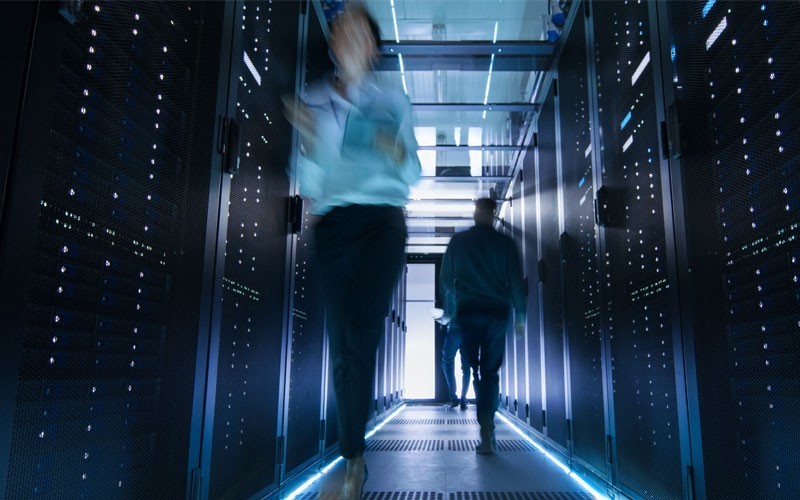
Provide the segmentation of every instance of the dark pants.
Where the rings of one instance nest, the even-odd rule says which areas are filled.
[[[456,390],[456,380],[454,370],[456,352],[460,351],[461,359],[461,369],[462,373],[461,394],[460,400],[466,403],[466,397],[470,380],[470,366],[469,361],[462,346],[462,335],[456,324],[449,324],[447,329],[442,350],[442,367],[448,388],[449,397],[451,402],[459,400]]]
[[[478,366],[478,381],[476,389],[477,409],[477,417],[482,430],[489,431],[494,429],[494,416],[498,407],[499,397],[499,377],[498,372],[503,362],[505,346],[505,340],[508,317],[508,313],[491,311],[492,312],[473,312],[465,314],[459,312],[458,321],[458,326],[462,333],[462,347],[466,352],[467,357],[470,361],[470,366]]]
[[[348,459],[362,455],[365,448],[364,434],[369,412],[373,399],[376,351],[385,329],[385,320],[393,292],[405,260],[406,225],[402,209],[396,207],[355,205],[333,209],[320,220],[315,231],[315,242],[317,261],[326,313],[326,326],[328,334],[335,395],[337,399],[339,444],[342,456]]]

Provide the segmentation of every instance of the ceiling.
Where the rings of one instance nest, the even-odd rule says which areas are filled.
[[[443,253],[452,233],[470,227],[474,201],[481,197],[506,198],[516,154],[523,146],[525,127],[536,109],[530,104],[553,50],[543,41],[548,7],[548,0],[367,0],[366,4],[380,26],[384,41],[383,60],[378,72],[389,84],[404,88],[415,107],[416,128],[424,179],[412,188],[408,211],[409,238],[407,249],[409,253]]]

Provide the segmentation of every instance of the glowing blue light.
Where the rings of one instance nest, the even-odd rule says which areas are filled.
[[[715,4],[717,0],[708,0],[703,8],[702,13],[702,17],[705,18],[711,9]]]
[[[515,424],[501,413],[497,413],[496,416],[509,426],[520,436],[542,453],[556,465],[560,468],[581,486],[585,490],[597,500],[608,500],[608,496],[602,494],[593,488],[580,477],[569,469],[570,468],[546,450],[538,443],[531,438]]]
[[[632,112],[629,111],[621,123],[621,130],[623,130],[632,118]]]
[[[334,468],[337,464],[343,460],[343,457],[339,456],[334,460],[299,486],[285,497],[285,500],[293,500],[311,486],[325,474]],[[369,432],[365,435],[365,439],[368,439],[372,436],[391,420],[395,418],[405,407],[405,404],[401,404],[400,407],[390,414]]]

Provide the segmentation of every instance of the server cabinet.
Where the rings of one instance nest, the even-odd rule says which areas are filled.
[[[539,226],[541,247],[540,262],[540,297],[543,361],[543,382],[545,406],[543,416],[546,437],[566,452],[567,440],[565,392],[562,288],[562,269],[560,241],[561,230],[558,164],[557,115],[557,97],[558,81],[554,79],[550,85],[540,111],[537,128],[539,153],[537,166],[539,207]]]
[[[500,375],[500,405],[515,415],[518,406],[517,377],[520,367],[517,361],[515,332],[513,318],[510,314],[507,326],[504,349],[504,357]],[[516,209],[520,204],[514,204],[514,198],[519,196],[519,183],[518,181],[512,191],[510,203],[501,222],[503,232],[518,243],[522,240],[516,225]]]
[[[598,266],[597,239],[594,212],[594,174],[592,148],[592,120],[589,99],[586,25],[583,16],[577,16],[573,24],[558,63],[560,132],[564,229],[561,239],[561,248],[564,273],[564,325],[568,383],[569,429],[572,458],[580,460],[606,479],[605,428],[605,396],[603,388],[602,325],[601,319],[600,276]]]
[[[522,186],[523,205],[524,243],[523,263],[526,275],[528,296],[527,300],[526,353],[527,361],[526,366],[528,423],[539,433],[543,433],[542,330],[540,322],[540,299],[541,281],[539,264],[540,240],[538,219],[539,215],[538,178],[537,158],[540,153],[538,146],[538,132],[534,132],[531,140],[531,144],[525,152],[522,169],[523,173]],[[533,124],[538,128],[539,120]]]
[[[217,362],[211,365],[209,399],[214,401],[208,421],[213,434],[206,446],[210,453],[208,494],[210,498],[244,498],[275,487],[277,481],[278,418],[282,407],[281,349],[284,342],[286,301],[287,202],[289,187],[286,172],[291,145],[291,127],[283,118],[280,96],[294,92],[296,74],[299,6],[296,2],[267,2],[245,1],[240,10],[240,44],[232,51],[240,67],[234,81],[237,86],[236,117],[240,131],[241,151],[238,171],[231,180],[227,211],[227,231],[220,236],[225,242],[225,270],[223,279]]]
[[[669,267],[672,257],[669,201],[670,191],[668,181],[663,175],[658,114],[657,75],[658,48],[652,44],[654,25],[650,18],[652,4],[609,1],[596,4],[593,14],[600,157],[602,168],[601,182],[603,193],[598,201],[605,246],[603,253],[604,296],[602,312],[610,345],[613,427],[610,446],[617,487],[648,498],[681,498],[684,494],[684,470],[682,466],[680,429],[683,417],[679,412],[683,387],[676,382],[675,329],[679,326],[675,317],[676,302],[672,293],[676,285]]]
[[[520,337],[513,331],[514,344],[510,354],[515,357],[514,389],[514,414],[521,420],[527,423],[530,410],[528,383],[528,376],[527,325],[526,330]],[[520,172],[511,195],[511,219],[512,235],[520,252],[520,256],[524,254],[525,244],[525,226],[523,219],[525,212],[525,201],[523,197],[523,185],[522,181],[524,173]],[[526,273],[525,280],[526,285],[529,279]],[[523,274],[525,268],[523,263]]]
[[[24,95],[3,225],[4,237],[1,272],[3,337],[19,343],[2,353],[4,367],[15,367],[14,373],[3,372],[2,433],[10,439],[10,446],[2,446],[1,489],[6,498],[184,498],[187,494],[187,475],[198,459],[190,443],[202,405],[197,404],[195,370],[208,335],[210,313],[202,298],[212,283],[217,221],[223,172],[215,146],[217,115],[225,115],[228,72],[220,73],[221,55],[232,34],[224,20],[232,21],[230,6],[207,2],[158,2],[124,3],[102,2],[87,4],[70,27],[57,13],[57,3],[36,4],[36,23]]]
[[[376,361],[374,379],[375,384],[374,397],[374,414],[378,415],[384,411],[385,407],[385,389],[384,385],[386,380],[386,348],[387,336],[392,323],[392,314],[396,314],[393,308],[393,304],[388,304],[390,309],[384,321],[384,330],[378,345],[376,352]]]
[[[796,2],[692,2],[680,5],[663,4],[663,29],[673,70],[664,76],[671,118],[668,123],[673,180],[678,203],[675,211],[681,260],[687,357],[693,365],[688,380],[693,393],[695,468],[698,496],[710,498],[797,498],[800,493],[800,463],[797,452],[800,442],[800,284],[800,190],[798,128],[800,124],[800,32],[800,5]]]
[[[318,218],[309,211],[309,204],[304,204],[302,216],[302,232],[294,237],[292,266],[293,272],[293,282],[291,296],[291,323],[289,348],[288,395],[284,430],[286,438],[286,478],[319,458],[319,444],[323,439],[321,421],[327,420],[322,403],[323,399],[329,401],[334,398],[333,391],[325,394],[327,382],[323,359],[328,353],[323,349],[325,330],[324,309],[314,263],[313,234]],[[327,23],[323,13],[311,2],[292,2],[295,9],[301,9],[306,17],[305,44],[300,79],[300,93],[303,98],[306,86],[325,75],[332,66],[328,56],[326,35]]]

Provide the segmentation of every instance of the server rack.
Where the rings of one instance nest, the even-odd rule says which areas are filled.
[[[797,428],[796,313],[800,299],[797,284],[797,141],[785,131],[797,129],[798,77],[796,25],[800,12],[794,2],[581,2],[573,4],[565,40],[557,55],[555,85],[542,93],[533,142],[537,191],[526,195],[526,204],[537,205],[539,212],[526,211],[526,223],[542,238],[539,270],[545,273],[539,304],[544,363],[540,372],[529,353],[530,385],[541,373],[547,419],[542,430],[552,446],[551,409],[562,401],[559,367],[551,364],[563,352],[567,371],[564,396],[572,429],[568,448],[553,446],[567,453],[580,474],[634,497],[673,498],[793,497],[798,493],[798,462],[791,450],[798,445],[789,430]],[[549,262],[556,262],[556,241],[566,261],[563,285],[547,289]],[[564,293],[564,350],[553,340],[554,299]],[[590,349],[574,334],[588,325],[598,340]],[[579,285],[583,275],[600,286],[595,296]],[[584,196],[597,202],[594,213],[579,202]],[[546,165],[560,165],[555,183]],[[566,233],[558,240],[554,231],[561,220]],[[592,315],[590,297],[602,306]],[[523,172],[532,172],[524,155]],[[553,207],[564,208],[558,220]],[[583,76],[593,83],[581,88]]]
[[[223,176],[221,156],[216,149],[217,116],[226,116],[228,69],[224,64],[232,39],[232,4],[174,3],[120,4],[100,1],[77,13],[71,27],[58,13],[56,3],[33,4],[34,26],[28,65],[4,219],[2,325],[16,345],[4,352],[4,382],[3,424],[12,444],[3,447],[2,491],[7,498],[105,496],[177,498],[187,495],[192,487],[187,479],[197,463],[198,416],[204,410],[195,397],[195,369],[208,341],[210,312],[201,295],[213,286],[216,233]]]
[[[796,132],[798,125],[800,70],[797,51],[800,8],[792,2],[695,2],[681,10],[665,3],[659,12],[664,40],[663,58],[672,61],[662,78],[665,94],[667,143],[676,200],[675,215],[686,355],[690,401],[693,478],[698,496],[711,498],[732,497],[794,498],[800,493],[800,462],[797,457],[800,391],[798,325],[800,243],[798,239],[798,145]]]
[[[592,126],[589,99],[587,44],[588,40],[587,24],[583,16],[577,16],[558,62],[560,126],[564,231],[561,236],[561,256],[564,272],[564,324],[568,414],[567,432],[572,460],[579,461],[603,477],[607,477],[605,449],[605,435],[601,315],[600,277],[597,247],[597,228],[594,215],[594,174]]]
[[[514,398],[513,402],[514,414],[523,422],[527,423],[529,408],[528,398],[529,394],[527,379],[528,374],[527,365],[527,329],[521,336],[513,335],[514,342],[511,352],[515,359],[516,374],[514,380]],[[525,227],[523,222],[524,204],[522,196],[523,188],[522,179],[523,175],[520,171],[517,176],[516,183],[512,191],[512,229],[513,237],[519,244],[520,256],[524,255]],[[527,276],[525,276],[526,292],[527,301]],[[524,263],[521,268],[525,269]]]
[[[281,351],[286,342],[282,334],[286,329],[286,280],[285,273],[289,187],[285,172],[290,150],[291,129],[282,116],[280,96],[293,93],[295,84],[296,46],[283,41],[298,39],[299,4],[247,1],[241,6],[237,28],[241,40],[234,54],[240,66],[234,80],[237,92],[236,109],[241,145],[239,169],[230,182],[230,195],[226,208],[227,230],[221,232],[220,239],[224,241],[225,267],[222,296],[216,303],[220,313],[219,339],[216,345],[217,361],[210,369],[209,399],[215,403],[209,409],[208,425],[213,429],[204,446],[208,456],[208,494],[213,498],[242,498],[275,488],[279,480],[276,465],[284,463],[278,449],[286,444],[278,430],[279,416],[285,404],[281,387],[287,375],[281,369]]]

